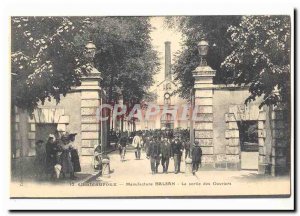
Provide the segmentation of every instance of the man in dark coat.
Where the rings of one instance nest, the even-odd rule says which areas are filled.
[[[148,149],[150,145],[150,135],[146,136],[148,137],[145,137],[144,148],[144,150],[147,154],[148,150]]]
[[[184,143],[185,155],[185,159],[189,156],[190,152],[190,142],[186,140]]]
[[[150,143],[147,154],[147,156],[148,160],[150,156],[150,161],[152,174],[154,174],[158,172],[158,168],[160,161],[160,153],[161,155],[160,145],[158,140],[156,136],[155,135],[154,140],[151,140]]]
[[[122,162],[126,161],[125,160],[126,147],[127,143],[128,140],[126,135],[123,133],[119,141],[119,146],[118,144],[119,148],[119,151],[121,159]]]
[[[198,171],[199,167],[199,165],[201,162],[202,151],[199,145],[199,142],[197,141],[195,141],[195,145],[193,147],[191,152],[192,158],[192,164],[193,170],[193,174]]]
[[[181,158],[183,150],[183,146],[178,137],[176,137],[172,143],[171,145],[172,147],[172,157],[174,158],[175,174],[178,174],[180,171]]]
[[[172,152],[171,149],[171,145],[168,139],[166,138],[164,138],[163,142],[161,144],[161,161],[163,168],[163,173],[168,173],[169,160],[171,156]]]

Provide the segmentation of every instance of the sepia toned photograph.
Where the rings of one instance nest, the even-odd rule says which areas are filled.
[[[294,144],[292,134],[293,96],[292,49],[293,33],[292,16],[288,14],[272,15],[206,15],[184,16],[10,16],[10,38],[11,44],[10,57],[11,75],[10,138],[10,198],[142,198],[240,198],[253,197],[288,198],[292,195],[291,183]]]

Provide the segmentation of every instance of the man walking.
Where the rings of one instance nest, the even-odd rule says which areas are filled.
[[[194,176],[196,171],[197,172],[199,168],[199,165],[201,162],[202,151],[199,145],[199,141],[195,141],[195,143],[192,149],[191,156],[192,154],[192,162],[193,172]]]
[[[189,156],[190,152],[190,142],[186,140],[185,140],[184,144],[185,154],[185,159]]]
[[[125,161],[126,146],[127,144],[127,138],[125,134],[122,134],[122,135],[119,141],[119,152],[122,163],[123,162]]]
[[[178,135],[173,142],[172,145],[172,157],[174,158],[175,174],[178,174],[180,171],[181,158],[183,150],[183,146],[181,142],[179,140]]]
[[[168,139],[166,138],[165,137],[161,145],[161,161],[163,168],[163,173],[168,173],[169,160],[171,156],[172,152],[171,151],[171,145]]]
[[[132,146],[135,147],[136,151],[135,149],[135,155],[136,159],[138,159],[139,161],[141,154],[142,140],[138,133],[134,136],[132,143]]]
[[[150,135],[146,137],[145,140],[144,145],[144,149],[145,153],[147,153],[150,145],[150,140],[151,142],[150,138],[151,140],[150,136]]]
[[[147,156],[148,160],[150,156],[150,161],[152,174],[154,174],[158,172],[158,168],[160,160],[160,145],[156,136],[155,135],[154,140],[151,140],[150,143],[147,154]]]

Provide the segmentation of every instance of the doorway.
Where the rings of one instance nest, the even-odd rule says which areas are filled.
[[[238,124],[239,134],[241,153],[241,169],[248,170],[258,170],[259,146],[258,148],[258,122],[256,121],[238,121],[237,124]]]
[[[174,120],[172,114],[168,113],[164,114],[161,118],[161,128],[170,129],[174,129]]]
[[[38,123],[40,124],[36,124],[36,141],[39,140],[43,140],[45,144],[47,141],[50,133],[51,134],[55,134],[55,133],[57,129],[57,124],[51,123]]]

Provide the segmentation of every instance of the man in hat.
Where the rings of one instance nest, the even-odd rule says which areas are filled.
[[[141,137],[140,137],[138,132],[137,132],[133,139],[132,144],[132,146],[136,149],[135,151],[135,155],[136,159],[138,159],[139,161],[141,154],[142,141]]]
[[[150,162],[152,174],[158,173],[158,165],[159,167],[161,153],[159,141],[158,142],[157,136],[154,136],[154,139],[150,141],[150,143],[147,154],[147,159],[151,158],[150,159]]]
[[[175,174],[181,173],[180,172],[180,167],[182,154],[183,150],[183,146],[181,142],[180,141],[178,136],[177,135],[171,145],[172,147],[172,158],[174,158],[174,162]]]
[[[127,142],[128,140],[126,135],[125,134],[124,132],[121,136],[121,139],[120,137],[118,144],[119,142],[119,152],[122,163],[123,162],[125,161],[126,148]]]
[[[190,142],[187,140],[185,140],[184,142],[185,156],[185,160],[190,154]]]
[[[146,154],[148,151],[148,149],[150,145],[150,138],[151,140],[150,135],[149,135],[145,137],[144,146],[144,150]]]
[[[163,168],[163,173],[168,173],[169,160],[171,156],[172,152],[171,149],[171,145],[168,139],[168,138],[165,137],[163,141],[161,143],[161,161]]]
[[[192,162],[193,172],[194,176],[196,171],[197,172],[199,168],[199,165],[201,162],[202,151],[199,145],[199,141],[195,141],[195,142],[192,149],[191,153],[192,157]]]

